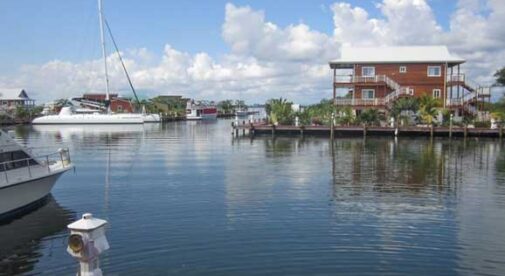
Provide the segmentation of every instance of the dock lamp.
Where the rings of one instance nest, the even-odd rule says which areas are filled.
[[[99,266],[99,256],[105,251],[109,249],[109,245],[105,235],[105,226],[107,225],[107,221],[93,217],[91,213],[85,213],[80,220],[72,223],[67,226],[70,230],[70,234],[68,241],[67,252],[73,257],[79,261],[80,267],[80,271],[77,275],[88,276],[101,276],[102,272]]]

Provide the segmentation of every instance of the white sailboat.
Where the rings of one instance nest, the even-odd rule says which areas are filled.
[[[32,124],[139,124],[157,122],[161,121],[160,115],[156,114],[149,114],[145,112],[139,113],[111,113],[109,104],[110,102],[109,84],[104,33],[104,22],[102,8],[102,1],[98,0],[98,7],[102,55],[104,66],[106,95],[105,100],[107,107],[107,113],[101,113],[98,112],[90,114],[82,114],[78,113],[71,107],[63,107],[58,115],[48,115],[36,118],[32,122]],[[132,88],[131,81],[128,79]]]

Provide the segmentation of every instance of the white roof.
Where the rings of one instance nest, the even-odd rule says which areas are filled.
[[[0,88],[0,100],[31,100],[27,94],[25,90],[18,88],[9,88],[11,89],[4,88]]]
[[[348,47],[344,46],[341,50],[341,57],[342,58],[330,61],[330,67],[341,67],[338,65],[344,65],[368,63],[419,63],[436,62],[449,63],[452,65],[464,63],[465,60],[457,56],[450,53],[446,46],[406,46],[388,47],[384,46],[378,47]]]

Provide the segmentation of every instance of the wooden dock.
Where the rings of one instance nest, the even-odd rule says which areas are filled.
[[[452,127],[400,127],[396,128],[388,127],[356,126],[334,126],[333,129],[329,126],[303,126],[281,125],[276,126],[267,124],[259,124],[243,123],[238,125],[232,124],[233,129],[232,134],[237,136],[242,135],[249,135],[253,136],[260,135],[299,136],[326,136],[330,137],[369,136],[416,136],[439,137],[480,137],[503,138],[503,126],[498,129],[480,128]]]

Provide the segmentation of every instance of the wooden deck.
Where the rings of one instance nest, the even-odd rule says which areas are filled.
[[[333,135],[336,137],[353,136],[427,136],[446,137],[480,137],[503,138],[503,128],[497,129],[482,128],[446,127],[406,127],[390,128],[392,127],[335,126]],[[232,126],[234,134],[238,136],[239,134],[246,135],[268,135],[291,136],[331,136],[331,128],[328,126],[293,126],[289,125],[283,126],[281,125],[277,126],[262,124],[250,124],[246,123]]]

